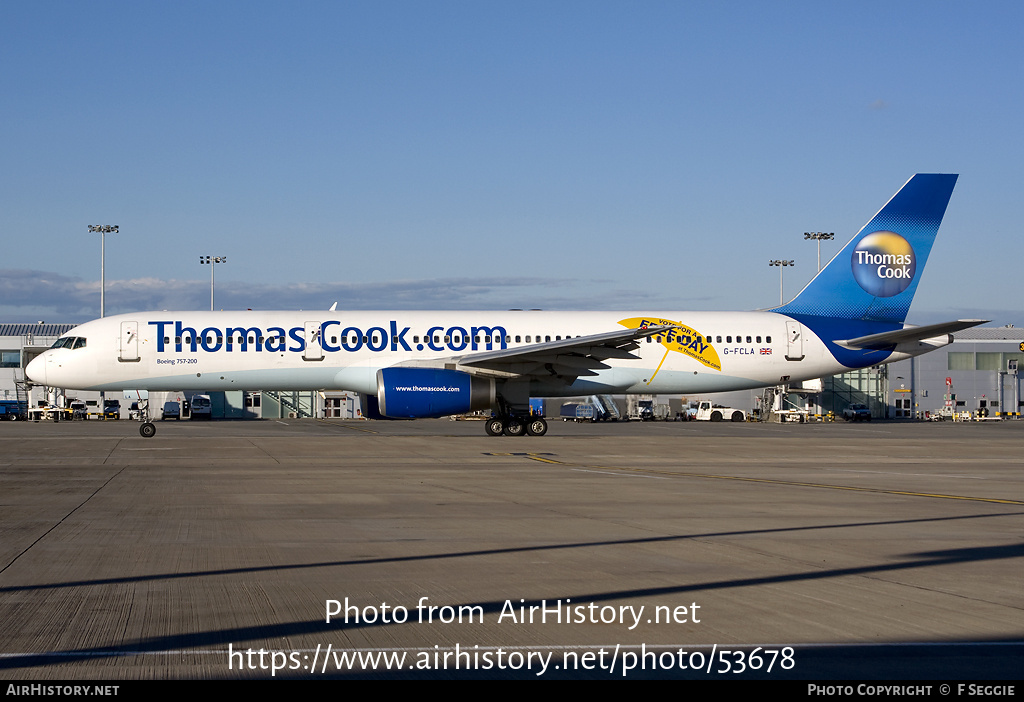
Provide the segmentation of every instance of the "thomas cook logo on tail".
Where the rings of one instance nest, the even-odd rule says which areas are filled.
[[[864,237],[854,249],[851,262],[853,275],[858,284],[869,294],[879,297],[892,297],[906,290],[913,280],[916,272],[916,256],[909,242],[900,235],[890,231],[876,231]]]

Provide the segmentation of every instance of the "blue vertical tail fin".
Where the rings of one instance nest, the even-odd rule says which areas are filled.
[[[881,322],[900,323],[904,322],[958,176],[954,174],[917,174],[909,180],[791,302],[771,310],[788,315],[804,315]]]

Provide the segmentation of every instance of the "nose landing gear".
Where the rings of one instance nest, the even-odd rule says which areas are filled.
[[[138,404],[139,408],[138,415],[139,420],[142,422],[139,429],[140,435],[144,438],[152,438],[156,433],[156,427],[149,417],[149,402],[147,398],[146,400],[140,400]]]

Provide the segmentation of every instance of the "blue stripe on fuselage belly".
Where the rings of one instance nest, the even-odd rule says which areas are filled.
[[[885,362],[893,352],[895,345],[883,350],[857,349],[849,349],[835,344],[833,340],[845,340],[878,333],[903,329],[903,324],[870,320],[856,320],[797,314],[786,315],[811,330],[826,346],[829,351],[838,362],[851,369],[864,368]]]

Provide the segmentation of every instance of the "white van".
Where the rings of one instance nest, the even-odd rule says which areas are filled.
[[[194,395],[191,400],[190,418],[196,420],[208,420],[212,419],[212,405],[209,395]]]

